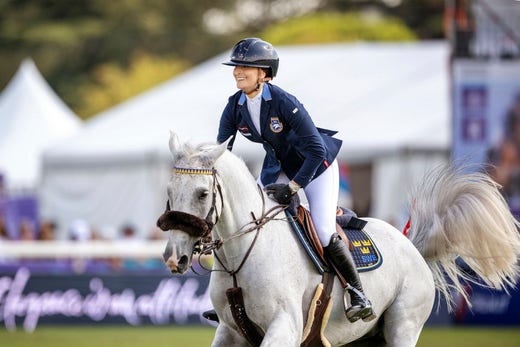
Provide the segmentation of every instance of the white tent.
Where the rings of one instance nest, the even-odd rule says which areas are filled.
[[[10,190],[23,189],[35,189],[40,175],[40,167],[41,151],[76,133],[81,124],[81,120],[70,110],[54,92],[39,72],[32,60],[26,59],[21,65],[15,75],[0,95],[0,174],[4,175],[6,187]]]
[[[58,219],[60,223],[69,223],[72,218],[84,218],[101,228],[108,225],[113,229],[126,222],[134,223],[143,233],[151,229],[166,200],[165,187],[170,167],[168,145],[169,129],[175,130],[182,140],[211,141],[215,139],[220,115],[230,95],[236,90],[230,67],[220,64],[229,57],[225,53],[198,66],[179,77],[98,115],[87,123],[79,135],[46,152],[44,158],[44,178],[42,196],[42,206],[47,217]],[[427,166],[433,152],[441,160],[445,159],[451,137],[450,132],[448,84],[448,45],[444,42],[419,42],[415,43],[365,43],[279,47],[280,65],[279,73],[274,82],[295,95],[303,102],[318,126],[338,130],[338,135],[344,142],[340,155],[341,159],[353,163],[377,160],[388,163],[391,158],[423,156],[425,149],[428,154],[418,167]],[[264,154],[262,148],[238,136],[234,151],[250,163],[259,163]],[[398,170],[383,173],[403,179]],[[392,206],[391,210],[399,210],[400,206]],[[386,211],[376,212],[382,217]],[[399,166],[388,164],[388,168]]]

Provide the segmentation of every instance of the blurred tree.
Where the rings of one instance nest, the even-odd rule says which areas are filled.
[[[319,13],[295,19],[291,19],[271,26],[263,32],[260,36],[273,44],[298,44],[340,42],[351,41],[409,41],[415,39],[415,35],[398,19],[388,18],[378,16],[374,17],[365,18],[357,13]]]
[[[442,25],[443,16],[445,4],[445,0],[326,0],[322,10],[328,11],[332,10],[341,12],[350,11],[371,11],[393,16],[401,19],[405,25],[409,27],[416,35],[420,39],[428,39],[443,38],[444,36]]]
[[[95,83],[88,83],[78,88],[78,94],[81,100],[88,100],[88,102],[81,103],[76,110],[80,114],[84,114],[91,115],[96,114],[141,92],[157,85],[175,75],[184,71],[190,66],[189,62],[176,59],[168,59],[137,53],[136,53],[131,61],[130,65],[124,70],[120,65],[113,63],[106,63],[96,66],[90,75]]]
[[[437,39],[444,38],[443,19],[445,4],[445,0],[399,0],[400,4],[397,6],[391,7],[387,7],[386,13],[402,18],[408,27],[415,32],[420,39]],[[391,2],[396,0],[387,0]]]
[[[112,1],[90,0],[20,0],[14,1],[0,0],[0,88],[4,86],[12,76],[22,60],[28,56],[33,58],[41,72],[65,102],[84,118],[91,116],[96,107],[87,105],[90,101],[86,94],[100,84],[100,71],[107,71],[106,66],[120,66],[121,78],[135,66],[142,66],[133,62],[137,52],[150,57],[148,68],[157,63],[153,70],[161,69],[165,79],[170,78],[180,71],[179,66],[187,67],[186,61],[196,63],[209,57],[222,46],[229,46],[228,38],[214,36],[207,32],[203,24],[203,14],[210,6],[227,4],[232,0],[156,0],[152,1],[138,0]],[[173,69],[164,69],[163,59],[171,60]],[[120,101],[113,92],[111,100]],[[143,83],[143,89],[134,91],[140,92],[150,85]]]
[[[100,110],[146,89],[152,84],[171,78],[182,70],[229,49],[240,37],[265,35],[276,43],[323,42],[354,40],[410,39],[402,23],[394,19],[385,19],[389,14],[399,18],[423,38],[438,37],[442,32],[440,19],[444,0],[191,0],[132,0],[116,1],[94,0],[0,0],[0,90],[9,81],[23,59],[29,56],[33,58],[41,72],[65,102],[81,116],[87,118]],[[330,13],[355,11],[361,15],[340,15]],[[150,76],[150,82],[143,82],[144,76]],[[310,16],[321,11],[325,14]],[[148,72],[137,72],[141,69]]]

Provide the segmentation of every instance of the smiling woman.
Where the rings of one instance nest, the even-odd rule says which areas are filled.
[[[261,83],[266,81],[266,73],[263,69],[256,67],[239,66],[235,66],[233,73],[236,80],[237,88],[243,90],[246,95],[250,98],[253,98],[260,93],[260,87]]]

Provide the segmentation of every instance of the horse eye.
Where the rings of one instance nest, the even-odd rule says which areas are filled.
[[[207,198],[208,194],[209,194],[207,190],[203,190],[205,191],[201,191],[199,194],[199,200],[203,201],[204,200]]]

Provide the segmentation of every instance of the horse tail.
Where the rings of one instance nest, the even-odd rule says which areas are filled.
[[[416,189],[410,216],[411,223],[407,235],[428,263],[433,274],[437,289],[445,296],[449,309],[453,309],[455,294],[453,288],[471,306],[464,286],[468,281],[497,289],[507,290],[515,284],[520,274],[518,263],[520,252],[520,242],[519,223],[511,213],[507,204],[500,191],[500,186],[487,175],[481,172],[463,173],[463,168],[441,167],[431,172]],[[457,260],[460,257],[467,266],[465,270]],[[480,277],[481,281],[471,275],[471,270]]]

